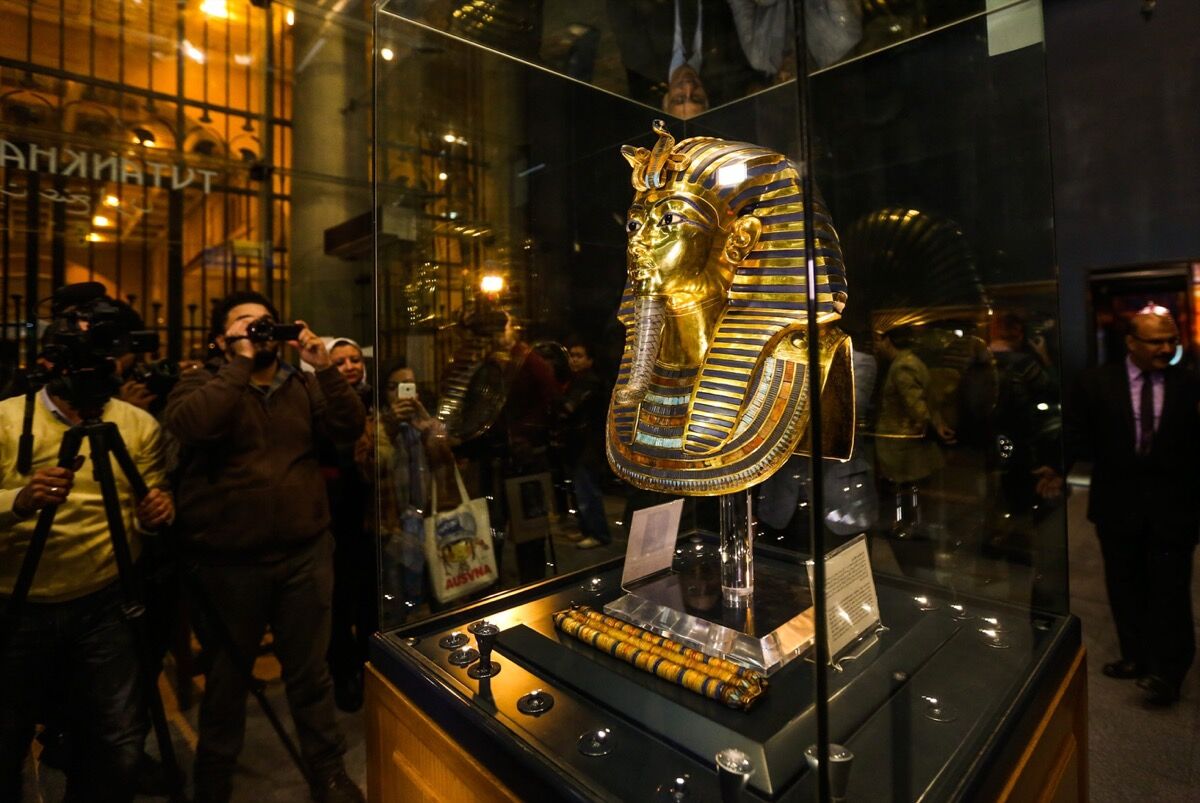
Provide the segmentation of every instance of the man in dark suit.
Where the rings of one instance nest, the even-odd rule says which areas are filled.
[[[1177,702],[1182,681],[1193,660],[1195,647],[1190,591],[1192,562],[1200,521],[1200,467],[1195,450],[1200,441],[1200,378],[1192,371],[1170,365],[1180,343],[1179,331],[1167,309],[1149,305],[1133,317],[1126,340],[1128,355],[1123,362],[1085,371],[1079,378],[1067,421],[1068,466],[1074,459],[1091,459],[1093,466],[1087,517],[1095,524],[1104,559],[1106,583],[1121,650],[1121,658],[1103,666],[1105,676],[1138,680],[1147,707],[1169,706]]]

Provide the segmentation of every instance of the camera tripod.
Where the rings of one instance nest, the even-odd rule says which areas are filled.
[[[85,438],[89,444],[94,475],[101,489],[107,524],[117,568],[122,597],[122,614],[133,629],[140,674],[163,766],[171,785],[170,799],[183,802],[183,779],[173,747],[157,682],[158,671],[150,651],[145,618],[145,608],[142,602],[126,532],[111,459],[115,459],[140,501],[149,491],[130,455],[115,423],[101,421],[98,410],[85,411],[83,423],[70,427],[63,438],[58,455],[58,468],[72,468]],[[50,505],[41,510],[8,604],[7,617],[10,629],[0,636],[0,653],[5,649],[18,624],[58,510],[58,505]]]

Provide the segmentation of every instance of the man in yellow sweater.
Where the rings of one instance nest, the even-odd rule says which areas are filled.
[[[68,799],[131,800],[135,790],[135,774],[146,730],[134,633],[122,613],[122,597],[102,498],[86,442],[73,469],[57,468],[57,454],[65,432],[81,420],[67,400],[44,388],[33,401],[33,470],[26,476],[16,470],[25,399],[21,396],[0,402],[0,609],[5,611],[41,509],[58,504],[58,511],[19,621],[4,621],[3,651],[0,655],[0,800],[21,800],[21,771],[44,700],[59,697],[71,718],[67,730],[77,739],[68,766]],[[125,527],[134,558],[140,553],[140,535],[171,522],[175,512],[162,465],[162,443],[157,423],[148,413],[114,398],[103,407],[102,420],[115,423],[151,492],[138,503],[128,481],[114,464]]]

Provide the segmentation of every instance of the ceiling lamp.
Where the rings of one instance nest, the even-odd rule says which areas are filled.
[[[494,296],[499,294],[504,290],[505,282],[503,276],[496,274],[486,274],[481,279],[480,284],[480,288],[483,293]]]
[[[200,6],[200,11],[208,16],[221,19],[227,19],[231,16],[225,0],[203,0]]]
[[[182,48],[187,56],[195,62],[199,64],[205,63],[206,59],[205,54],[197,47],[185,38],[182,43]]]

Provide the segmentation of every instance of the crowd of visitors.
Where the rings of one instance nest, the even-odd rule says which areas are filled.
[[[43,349],[40,391],[0,401],[0,603],[22,596],[25,604],[0,628],[0,800],[21,800],[22,770],[35,732],[42,745],[40,761],[67,771],[69,799],[130,800],[137,793],[166,794],[181,782],[146,752],[152,716],[142,649],[156,678],[167,649],[188,651],[192,628],[201,652],[177,663],[180,672],[195,663],[205,676],[193,773],[195,801],[232,800],[256,658],[267,644],[279,663],[305,774],[316,801],[363,800],[342,762],[346,747],[334,710],[358,711],[363,703],[363,673],[369,637],[380,628],[380,572],[385,625],[438,605],[429,592],[424,523],[434,499],[451,510],[463,501],[452,478],[456,443],[419,394],[417,374],[401,359],[381,374],[380,409],[374,409],[363,349],[351,338],[317,336],[302,320],[285,327],[270,299],[240,290],[214,304],[208,361],[183,363],[168,384],[150,380],[138,354],[104,354],[84,372],[66,352]],[[547,447],[564,442],[565,474],[574,482],[583,548],[610,541],[600,493],[605,396],[585,343],[572,341],[570,362],[575,378],[558,375],[520,336],[515,324],[499,340],[497,358],[540,382],[511,394],[500,426],[506,454],[549,466]],[[118,469],[115,483],[138,591],[123,586],[99,478],[86,449],[67,466],[58,459],[64,437],[95,413],[117,427],[148,492]],[[94,284],[58,290],[50,329],[83,344],[95,309],[117,309],[127,332],[144,328],[134,312]],[[21,570],[39,515],[54,510],[53,528],[25,591]],[[529,573],[545,570],[539,542],[524,548]],[[20,454],[27,409],[33,446],[26,466]],[[298,368],[284,357],[288,345],[298,354]]]
[[[505,313],[476,367],[501,391],[481,441],[461,442],[421,394],[418,373],[403,360],[387,366],[373,395],[363,348],[347,337],[320,337],[300,320],[288,328],[267,298],[245,290],[214,305],[210,360],[183,365],[172,389],[150,384],[124,354],[81,371],[70,347],[43,351],[40,390],[0,401],[0,594],[8,613],[0,633],[0,799],[20,799],[23,765],[36,731],[45,761],[66,769],[70,799],[130,800],[138,792],[167,792],[176,781],[146,755],[152,717],[145,666],[156,675],[184,608],[199,640],[205,682],[193,772],[196,801],[231,800],[256,658],[265,642],[278,658],[306,777],[318,802],[364,799],[342,763],[346,747],[334,712],[360,709],[369,635],[440,605],[430,590],[427,524],[432,513],[465,505],[459,463],[471,466],[471,486],[489,499],[491,527],[499,532],[536,517],[503,489],[513,479],[553,475],[579,525],[574,548],[589,550],[613,542],[605,499],[604,421],[610,387],[596,370],[594,346],[575,337],[552,347],[526,342],[517,320]],[[875,530],[898,542],[938,538],[918,503],[943,471],[961,472],[960,444],[1008,442],[985,468],[1007,524],[983,523],[993,539],[1035,532],[1043,510],[1061,497],[1065,472],[1076,458],[1094,462],[1091,517],[1097,526],[1122,654],[1103,668],[1110,677],[1139,679],[1150,707],[1174,704],[1194,653],[1189,595],[1191,557],[1197,535],[1196,470],[1187,452],[1200,426],[1200,382],[1176,363],[1180,332],[1165,309],[1146,308],[1130,324],[1127,361],[1082,375],[1066,429],[1067,464],[1055,460],[1060,418],[1049,410],[1059,395],[1050,354],[1036,348],[1025,321],[997,315],[988,341],[937,328],[879,331],[870,347],[855,339],[861,431],[871,433],[834,478],[850,495],[830,493],[830,529]],[[115,509],[146,594],[133,596],[123,582],[101,475],[90,454],[60,459],[60,447],[79,424],[114,423],[146,488],[117,470]],[[64,343],[86,342],[90,306],[117,303],[92,286],[58,291],[50,333]],[[764,525],[778,531],[794,517],[803,469],[798,463],[762,487],[757,506]],[[549,538],[517,539],[513,550],[521,583],[544,575]],[[56,517],[32,576],[21,567],[47,510]],[[979,428],[971,410],[988,399],[990,428]],[[283,358],[285,345],[298,353],[299,369]]]

